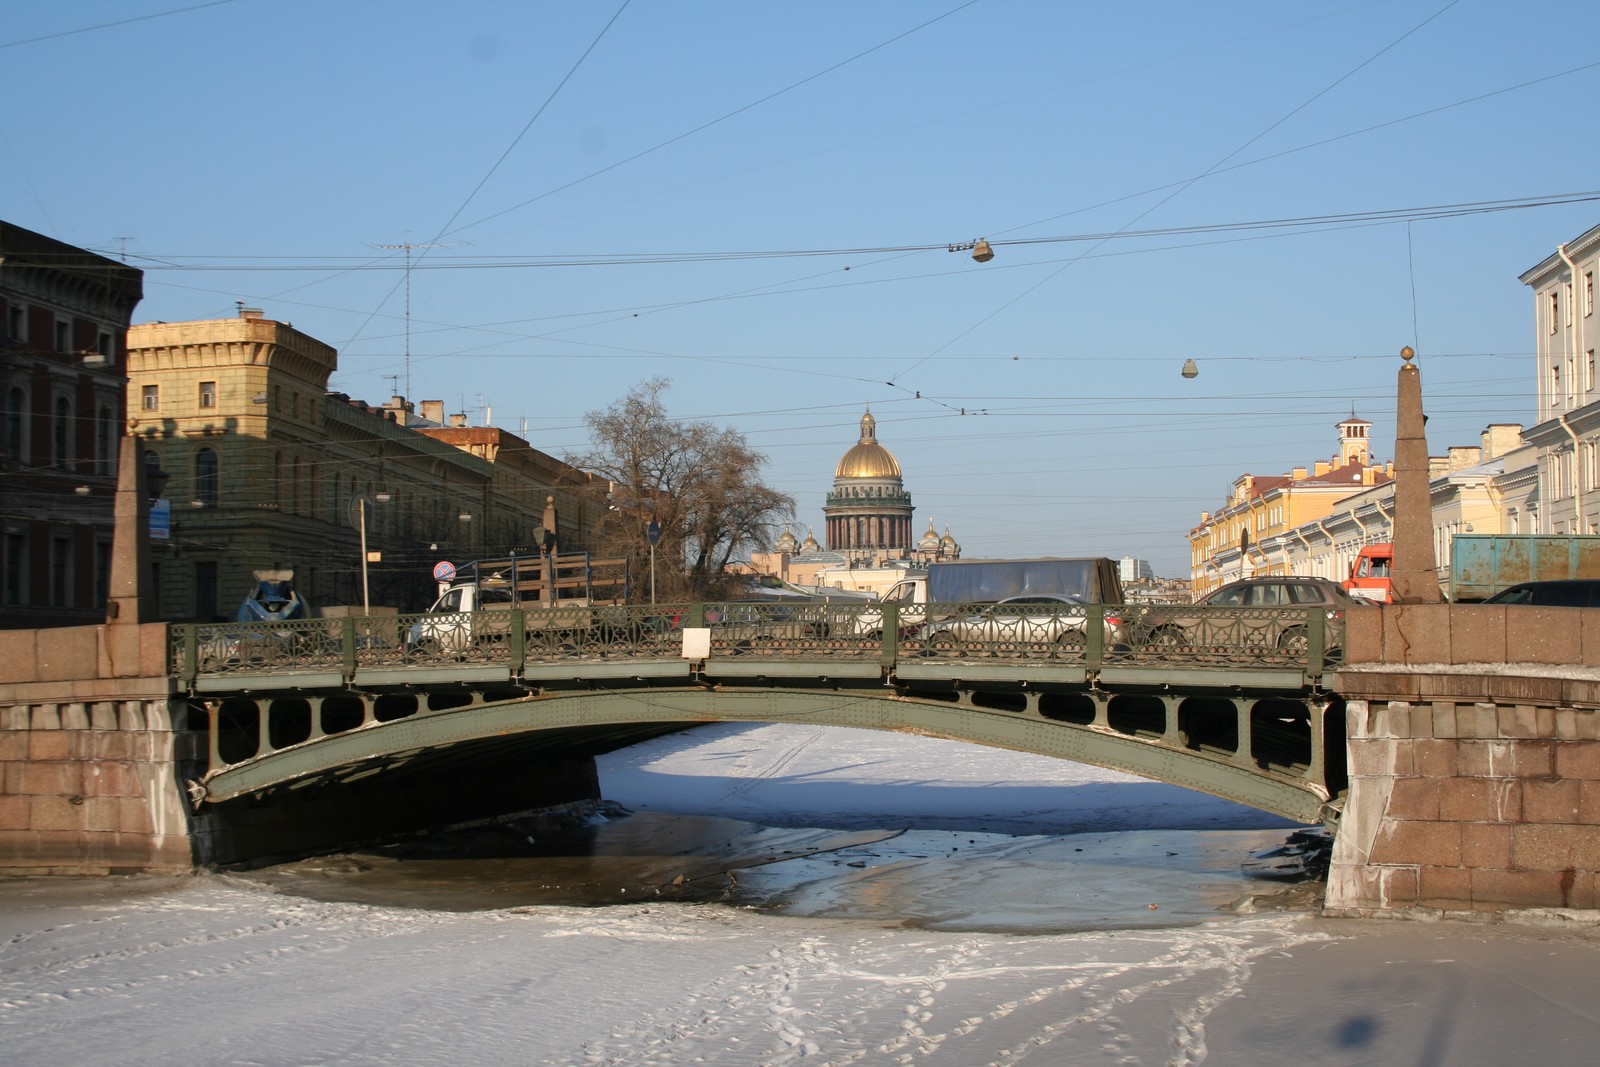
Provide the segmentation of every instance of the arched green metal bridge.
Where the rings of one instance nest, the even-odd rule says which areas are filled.
[[[204,750],[188,789],[199,806],[349,782],[451,763],[467,769],[491,753],[500,761],[565,749],[593,754],[696,723],[719,721],[803,722],[923,734],[1099,765],[1223,797],[1304,823],[1335,820],[1346,783],[1342,701],[1322,683],[1342,644],[1342,619],[1304,608],[1042,606],[1003,613],[982,605],[930,605],[911,618],[889,605],[739,603],[664,607],[531,609],[449,616],[382,616],[288,623],[173,626],[172,674],[205,728]]]

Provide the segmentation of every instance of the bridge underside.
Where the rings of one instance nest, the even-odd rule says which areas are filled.
[[[1121,692],[994,683],[860,686],[769,684],[762,678],[738,685],[655,684],[637,679],[602,688],[541,689],[465,685],[444,689],[191,697],[200,724],[208,723],[210,760],[190,789],[199,812],[230,828],[241,826],[241,813],[268,811],[279,826],[300,821],[287,808],[300,807],[322,822],[370,810],[374,817],[328,831],[343,842],[392,836],[403,825],[415,831],[599,797],[592,757],[659,734],[713,721],[798,722],[902,732],[957,740],[1106,767],[1200,791],[1308,824],[1335,817],[1329,803],[1344,790],[1343,703],[1325,694]],[[315,851],[286,843],[283,851]]]
[[[685,728],[681,725],[648,723],[599,726],[521,734],[497,734],[391,753],[371,753],[340,766],[326,766],[229,797],[211,797],[193,807],[192,828],[195,862],[203,866],[253,866],[393,841],[444,828],[498,821],[511,816],[537,824],[541,834],[548,825],[585,815],[590,804],[601,797],[594,756]],[[282,753],[253,763],[258,769],[285,759]]]

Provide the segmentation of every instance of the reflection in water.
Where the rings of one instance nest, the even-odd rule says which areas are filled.
[[[768,827],[729,819],[613,811],[580,828],[555,837],[530,838],[511,824],[484,830],[442,834],[400,847],[303,861],[252,872],[246,877],[286,892],[315,899],[441,910],[468,911],[546,905],[597,906],[653,900],[755,907],[789,915],[856,919],[941,929],[1031,933],[1193,924],[1215,917],[1244,898],[1285,893],[1285,888],[1244,878],[1239,864],[1252,850],[1281,842],[1284,831],[1150,831],[1023,837],[954,831],[840,830]]]

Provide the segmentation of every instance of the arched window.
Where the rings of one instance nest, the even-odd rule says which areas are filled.
[[[53,466],[64,467],[68,466],[69,455],[71,420],[71,403],[66,397],[56,399],[54,412],[53,443]]]
[[[211,448],[205,448],[196,453],[195,462],[195,499],[205,507],[217,507],[219,500],[219,467],[217,454]]]

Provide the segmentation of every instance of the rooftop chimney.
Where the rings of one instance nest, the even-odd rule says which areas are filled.
[[[1522,426],[1518,424],[1503,424],[1492,424],[1483,431],[1482,435],[1484,460],[1490,460],[1498,458],[1522,445]]]

